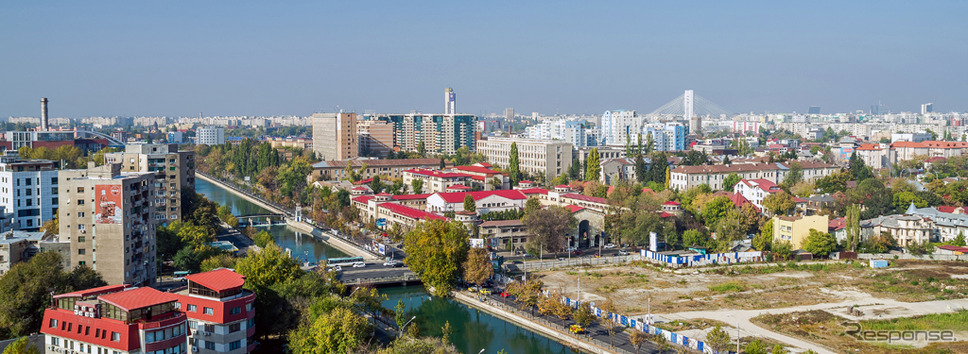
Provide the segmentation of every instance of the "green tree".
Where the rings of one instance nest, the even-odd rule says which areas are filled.
[[[745,348],[746,354],[769,354],[768,350],[761,340],[757,339],[749,343]]]
[[[787,186],[793,186],[795,185],[803,180],[803,169],[802,165],[798,162],[794,161],[789,164],[789,170],[786,174],[784,178],[783,183]]]
[[[511,180],[512,185],[517,185],[522,178],[519,162],[519,155],[518,148],[516,143],[512,142],[510,149],[509,158],[509,165],[508,169],[509,177]]]
[[[575,321],[577,323],[583,327],[587,327],[593,323],[597,318],[591,310],[590,305],[586,302],[581,302],[579,306],[574,310],[572,317]]]
[[[732,192],[734,188],[734,187],[741,179],[738,174],[734,173],[731,173],[724,179],[723,184],[723,189],[727,191]]]
[[[771,246],[773,242],[773,220],[769,219],[760,229],[760,233],[755,236],[752,242],[753,247],[758,250],[763,251],[769,251]]]
[[[299,262],[288,255],[278,246],[274,243],[270,243],[260,251],[250,253],[245,257],[238,260],[236,264],[236,271],[240,274],[246,277],[246,284],[250,285],[254,288],[259,287],[268,287],[274,284],[281,283],[295,278],[300,273],[300,266]]]
[[[721,326],[717,324],[714,329],[707,334],[705,343],[716,352],[723,352],[728,351],[731,344],[731,338],[729,334]]]
[[[829,233],[811,229],[809,235],[806,240],[803,247],[806,251],[818,256],[823,257],[827,256],[836,249],[837,242],[835,237]]]
[[[3,354],[39,354],[40,352],[38,348],[29,342],[29,337],[25,336],[17,339],[11,343],[4,349]]]
[[[908,252],[914,255],[921,255],[930,254],[935,251],[935,247],[927,241],[921,243],[914,241],[912,241],[905,247]]]
[[[847,244],[850,251],[856,251],[861,238],[860,231],[860,208],[858,204],[853,204],[847,208],[845,222],[845,228]]]
[[[641,183],[645,182],[646,176],[647,178],[646,172],[647,173],[646,165],[643,158],[641,154],[636,154],[634,162],[634,168],[636,180]]]
[[[634,347],[636,354],[638,354],[641,346],[647,342],[647,336],[645,332],[638,330],[633,329],[629,336],[629,340],[630,344]]]
[[[762,203],[763,207],[775,215],[785,215],[794,210],[796,205],[789,193],[785,191],[778,191],[780,192],[772,193],[765,198]]]
[[[966,246],[966,240],[965,236],[963,232],[959,231],[959,233],[955,240],[953,241],[953,245],[957,246],[962,247]]]
[[[264,230],[260,230],[253,238],[255,245],[261,248],[265,248],[269,243],[275,242],[271,234]]]
[[[482,284],[493,275],[493,267],[487,250],[483,248],[474,248],[469,251],[466,261],[463,266],[464,271],[464,275],[463,279],[468,282],[475,284]]]
[[[855,152],[852,153],[848,163],[849,170],[855,180],[859,182],[874,177],[872,173],[864,161]]]
[[[423,192],[423,180],[421,179],[413,179],[411,183],[412,190],[414,194],[422,194]]]
[[[770,247],[771,251],[775,257],[784,260],[789,259],[792,254],[793,249],[791,244],[787,241],[774,239],[773,243]]]
[[[234,269],[236,266],[237,259],[234,255],[227,253],[223,253],[215,256],[210,257],[203,260],[200,265],[200,271],[205,272],[220,268],[225,268]]]
[[[448,222],[437,220],[421,223],[404,237],[404,249],[408,256],[405,260],[410,269],[419,275],[425,284],[430,287],[435,295],[444,296],[451,290],[460,272],[460,267],[467,257],[468,249],[468,233],[463,224],[455,221]]]
[[[463,210],[466,211],[476,211],[476,204],[474,199],[471,194],[466,194],[463,203]]]
[[[379,354],[422,354],[426,353],[441,354],[456,354],[460,353],[453,344],[447,342],[437,337],[429,337],[417,338],[410,335],[405,335],[397,338],[387,347],[377,352]],[[408,332],[410,328],[417,328],[416,326],[408,327]]]
[[[707,227],[713,227],[731,210],[735,208],[731,200],[727,197],[723,196],[713,198],[702,207],[701,214],[703,220]]]
[[[531,213],[537,211],[541,209],[541,204],[539,199],[535,197],[531,197],[525,202],[524,215],[526,216]]]
[[[394,318],[398,328],[403,328],[408,320],[406,314],[405,309],[406,311],[406,306],[402,299],[399,299],[394,311]]]
[[[599,152],[597,148],[592,148],[588,154],[586,160],[585,181],[595,181],[599,180],[601,168],[600,163],[600,157]]]
[[[690,230],[686,230],[683,234],[682,242],[684,247],[690,247],[697,246],[702,247],[706,246],[708,240],[708,236],[703,235],[699,230],[691,229]]]
[[[352,353],[366,343],[366,339],[371,331],[370,326],[365,318],[352,310],[342,306],[338,306],[327,312],[320,314],[315,318],[300,326],[290,333],[288,343],[290,351],[294,353]]]
[[[562,207],[554,206],[553,206],[533,212],[524,217],[521,221],[527,226],[530,237],[530,242],[536,244],[542,251],[559,252],[565,248],[567,239],[566,234],[576,226],[577,222],[575,218],[570,211]]]
[[[845,192],[847,189],[847,184],[853,177],[849,171],[840,171],[821,178],[816,181],[815,186],[822,193],[826,193]]]

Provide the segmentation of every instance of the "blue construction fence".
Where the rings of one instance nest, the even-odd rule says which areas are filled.
[[[704,342],[670,331],[665,330],[648,324],[641,320],[615,313],[611,313],[610,317],[617,322],[628,328],[641,331],[650,334],[663,336],[669,342],[705,353],[714,354],[713,350],[705,345]],[[581,303],[580,301],[571,299],[567,297],[560,298],[564,303],[573,308],[577,308]],[[590,302],[590,308],[595,315],[600,318],[607,313],[596,307]],[[545,289],[544,296],[550,296],[549,292]]]
[[[767,261],[765,253],[760,251],[738,252],[733,252],[699,255],[680,256],[674,255],[667,255],[647,250],[640,250],[642,258],[653,263],[658,263],[676,268],[683,267],[704,266],[722,264],[748,263],[763,262]]]

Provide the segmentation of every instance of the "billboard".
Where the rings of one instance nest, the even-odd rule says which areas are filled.
[[[484,248],[485,246],[484,239],[480,238],[471,238],[470,240],[469,238],[470,247],[473,248]]]
[[[122,206],[123,206],[122,185],[95,185],[95,201],[96,205],[95,218],[95,223],[100,224],[122,224],[123,218]]]

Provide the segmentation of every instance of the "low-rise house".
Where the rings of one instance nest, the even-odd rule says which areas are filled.
[[[427,211],[432,212],[442,213],[450,211],[460,211],[464,210],[463,205],[466,195],[470,195],[474,199],[476,206],[476,211],[480,214],[485,214],[494,211],[502,211],[512,209],[522,209],[528,197],[519,190],[493,190],[491,191],[464,192],[446,193],[435,193],[427,198]]]
[[[619,181],[635,181],[637,177],[635,171],[635,160],[632,158],[624,158],[619,158],[609,159],[601,163],[600,178],[601,182],[607,185],[613,184]]]
[[[829,224],[827,216],[823,215],[815,215],[811,216],[773,216],[773,230],[774,241],[779,240],[785,241],[790,243],[793,249],[802,249],[811,229],[823,232],[827,232]]]
[[[968,248],[964,247],[949,245],[944,245],[936,247],[934,254],[943,255],[961,255],[968,254]]]
[[[899,247],[907,247],[913,243],[917,243],[922,244],[931,241],[934,230],[931,219],[923,216],[906,214],[882,216],[867,220],[861,221],[862,234],[867,235],[877,235],[885,232],[890,234],[896,241]]]
[[[782,190],[777,184],[765,179],[742,179],[733,188],[734,192],[741,195],[759,210],[764,210],[762,203],[765,198],[769,195],[782,191]]]
[[[441,193],[446,192],[448,188],[454,185],[466,185],[473,176],[463,173],[445,172],[427,169],[411,169],[403,171],[403,182],[405,186],[412,186],[413,180],[421,180],[423,184],[421,193]]]
[[[484,221],[479,226],[479,231],[480,237],[485,238],[487,243],[493,250],[502,251],[516,251],[524,249],[524,245],[528,242],[529,238],[527,227],[519,220],[496,220],[492,221]]]

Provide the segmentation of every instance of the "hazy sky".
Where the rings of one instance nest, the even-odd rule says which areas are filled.
[[[337,109],[385,112],[443,112],[444,87],[456,89],[459,112],[478,114],[514,107],[518,113],[594,113],[620,108],[649,112],[688,89],[732,111],[804,111],[811,105],[821,106],[824,112],[865,109],[880,100],[894,111],[918,111],[920,103],[933,102],[939,111],[968,111],[968,4],[964,1],[787,1],[547,1],[457,1],[435,2],[405,1],[315,1],[206,1],[5,1],[0,4],[0,116],[39,115],[39,97],[49,97],[51,116],[236,115],[306,114]]]

